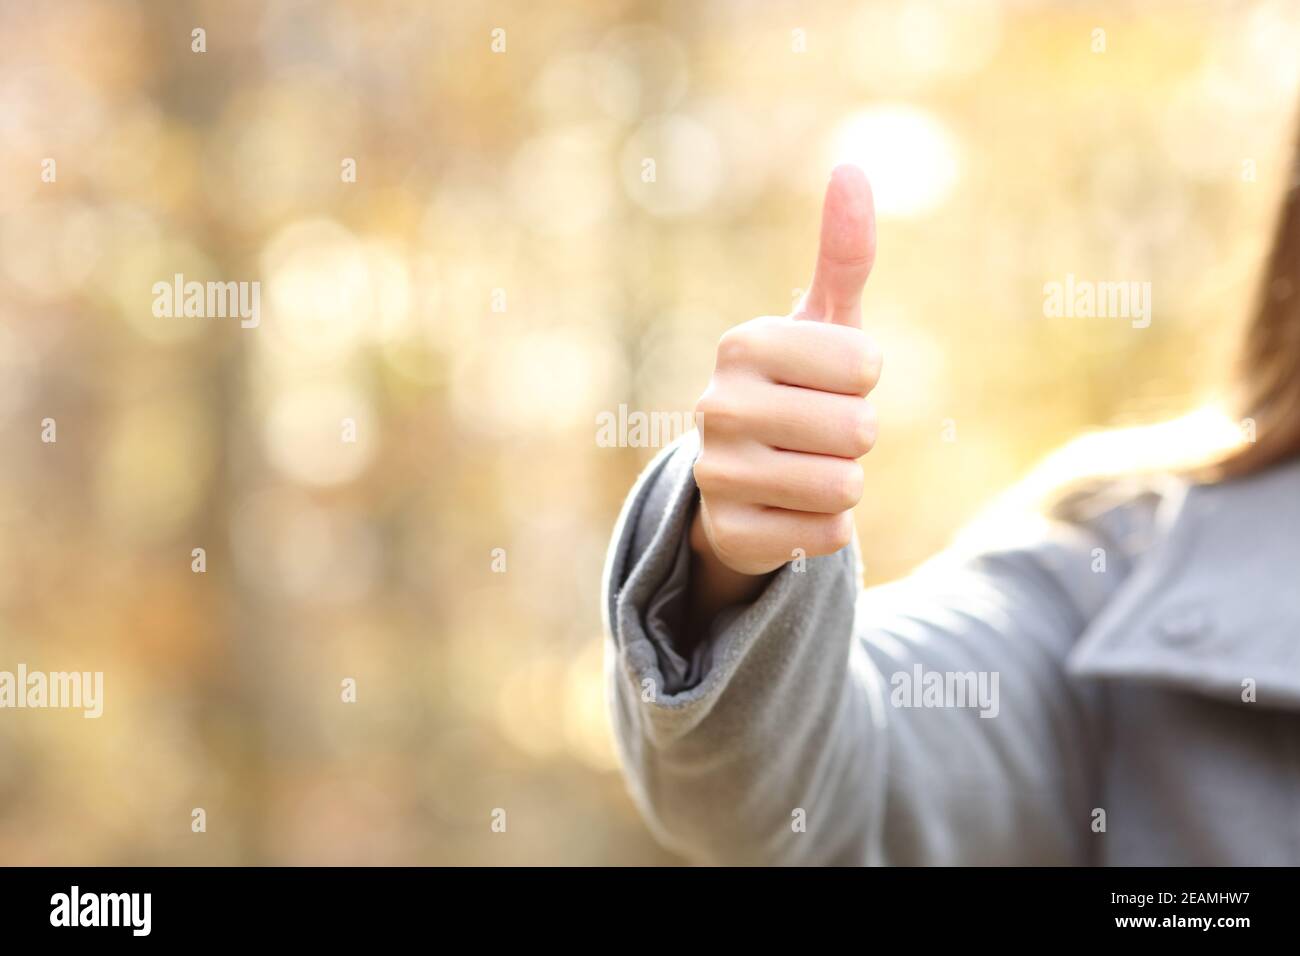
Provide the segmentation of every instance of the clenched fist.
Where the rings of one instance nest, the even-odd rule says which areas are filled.
[[[690,534],[697,567],[695,590],[712,588],[724,593],[696,597],[715,609],[754,590],[736,576],[765,575],[800,554],[810,557],[836,552],[850,541],[853,525],[851,510],[863,494],[863,471],[857,459],[873,448],[877,430],[875,415],[865,398],[876,384],[881,365],[880,354],[861,328],[860,295],[873,263],[876,242],[872,194],[865,175],[854,166],[839,166],[832,174],[823,207],[819,254],[810,291],[792,317],[760,317],[728,330],[719,342],[715,372],[696,406],[703,448],[693,468],[702,499]]]

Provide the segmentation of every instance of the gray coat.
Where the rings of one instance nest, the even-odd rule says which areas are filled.
[[[800,864],[1300,864],[1300,464],[1295,462],[1250,479],[1218,485],[1192,485],[1172,478],[1095,496],[1068,521],[1043,519],[1029,534],[976,553],[947,552],[899,583],[863,590],[856,547],[780,570],[755,604],[721,615],[708,639],[689,657],[674,650],[689,564],[686,528],[697,494],[690,468],[699,449],[693,432],[657,458],[635,485],[616,528],[605,573],[608,689],[618,749],[633,798],[661,842],[694,862]]]

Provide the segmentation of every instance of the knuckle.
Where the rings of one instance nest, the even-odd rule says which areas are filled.
[[[830,494],[835,512],[848,511],[857,505],[861,498],[864,484],[864,473],[858,462],[848,462],[838,470],[831,482]]]
[[[710,430],[716,431],[719,426],[735,422],[739,417],[739,411],[734,401],[713,381],[694,405],[695,419],[699,424],[702,431],[708,434]]]
[[[850,437],[850,449],[854,458],[868,453],[875,445],[878,427],[875,411],[870,404],[862,400],[855,400],[856,406],[850,416],[847,431]]]
[[[827,524],[826,535],[826,543],[828,552],[836,552],[849,545],[852,540],[854,525],[851,513],[846,512],[833,516]]]
[[[846,348],[845,352],[851,365],[848,375],[851,386],[855,393],[865,395],[873,389],[878,381],[881,361],[879,351],[864,333],[859,332],[853,337],[851,347]]]
[[[753,322],[735,326],[723,333],[719,340],[717,351],[717,367],[748,367],[756,361],[758,349],[757,330]]]
[[[717,453],[702,450],[693,467],[693,472],[696,485],[705,496],[715,500],[725,500],[733,496],[736,484],[734,472]]]
[[[744,556],[746,535],[744,523],[731,508],[722,508],[714,511],[711,515],[709,525],[711,543],[718,551],[729,557],[736,558]]]
[[[711,492],[717,487],[719,474],[714,464],[714,458],[706,452],[701,452],[693,466],[693,477],[698,488],[703,492]]]

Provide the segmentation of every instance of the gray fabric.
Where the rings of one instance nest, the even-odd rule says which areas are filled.
[[[702,646],[689,656],[678,651],[690,556],[685,535],[698,496],[690,470],[699,446],[693,432],[656,458],[633,488],[614,535],[605,572],[608,689],[618,748],[632,796],[661,842],[695,862],[797,864],[1300,864],[1300,465],[1292,464],[1249,480],[1203,487],[1165,478],[1095,496],[1068,521],[1041,519],[1025,534],[973,554],[952,549],[898,583],[862,590],[857,546],[780,570],[754,604],[722,614]],[[997,708],[898,706],[894,681],[928,672],[997,675]],[[1243,702],[1243,681],[1255,681],[1255,702]]]

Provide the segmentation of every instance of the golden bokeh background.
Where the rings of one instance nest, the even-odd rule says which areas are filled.
[[[0,2],[0,669],[103,670],[105,713],[0,710],[0,864],[666,863],[625,794],[610,740],[602,684],[598,575],[621,498],[653,449],[599,447],[595,416],[619,408],[687,412],[707,380],[718,334],[753,315],[787,311],[809,277],[825,175],[838,158],[861,161],[872,175],[882,218],[864,314],[887,359],[877,399],[882,427],[858,521],[871,582],[897,576],[937,549],[977,507],[1051,449],[1084,430],[1182,413],[1211,395],[1248,307],[1286,168],[1300,78],[1300,9],[1290,2],[1188,3],[907,0],[896,2],[310,2]],[[1153,322],[1044,317],[1043,284],[1066,277],[1152,282]],[[261,323],[154,316],[152,285],[179,273],[192,280],[261,282]],[[207,811],[207,832],[190,831],[194,807]],[[493,809],[508,811],[507,832],[491,832]],[[357,681],[357,703],[341,702],[343,679]],[[206,549],[207,572],[191,572],[194,547]],[[57,421],[57,443],[40,441],[45,418]]]

